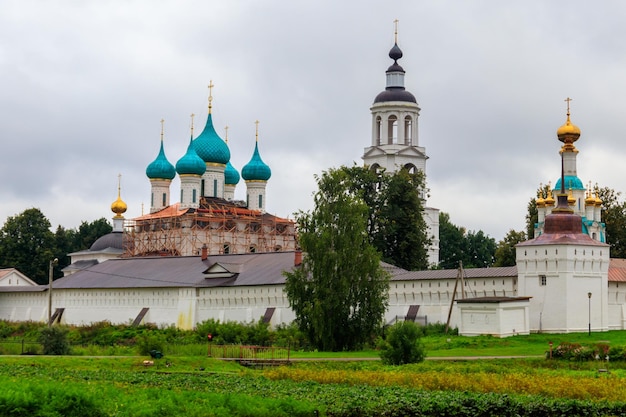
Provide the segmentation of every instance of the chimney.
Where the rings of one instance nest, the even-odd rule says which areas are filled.
[[[295,253],[294,266],[300,266],[302,263],[302,251],[300,250],[296,250]]]
[[[201,249],[201,259],[202,261],[207,260],[208,256],[208,249],[206,244],[203,244],[202,248]]]

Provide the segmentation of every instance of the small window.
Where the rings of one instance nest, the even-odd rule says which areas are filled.
[[[229,254],[230,252],[230,245],[227,243],[223,245],[223,253],[225,254]]]
[[[547,279],[546,275],[540,275],[539,278],[539,282],[540,286],[546,286],[547,284]]]

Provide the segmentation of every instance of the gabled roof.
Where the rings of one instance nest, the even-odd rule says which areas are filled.
[[[4,280],[8,280],[10,276],[15,276],[23,281],[23,285],[14,285],[18,287],[31,286],[37,286],[38,284],[32,280],[15,268],[6,268],[4,269],[0,269],[0,286],[8,285],[8,281],[6,284],[2,284]]]

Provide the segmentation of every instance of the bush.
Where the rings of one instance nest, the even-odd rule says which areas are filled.
[[[140,355],[149,356],[151,351],[158,351],[164,354],[164,347],[166,342],[165,338],[162,334],[154,333],[145,333],[138,338],[136,346]]]
[[[399,322],[390,328],[388,335],[386,340],[382,341],[380,346],[381,350],[380,355],[382,362],[389,365],[398,365],[422,362],[425,357],[425,351],[420,339],[421,331],[416,323],[404,321],[406,322]]]
[[[38,340],[42,345],[44,355],[68,355],[70,352],[70,345],[68,339],[68,329],[60,326],[55,326],[51,327],[41,328]]]

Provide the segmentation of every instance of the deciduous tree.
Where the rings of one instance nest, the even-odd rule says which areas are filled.
[[[310,212],[298,212],[296,218],[299,228],[299,242],[305,254],[301,266],[286,274],[286,293],[300,329],[307,335],[312,345],[321,350],[328,351],[349,350],[359,348],[380,328],[386,308],[390,279],[380,266],[380,255],[370,242],[367,231],[368,208],[359,192],[352,192],[352,179],[344,169],[331,169],[317,178],[318,190],[314,196],[315,208]]]
[[[503,239],[499,241],[495,253],[495,259],[494,266],[500,267],[507,266],[512,266],[516,265],[516,256],[515,245],[526,240],[526,236],[525,232],[511,229]]]
[[[0,231],[0,265],[5,268],[10,267],[16,268],[37,283],[43,284],[48,282],[49,262],[55,257],[54,250],[54,235],[50,229],[50,222],[38,208],[30,208],[18,215],[8,218]]]

